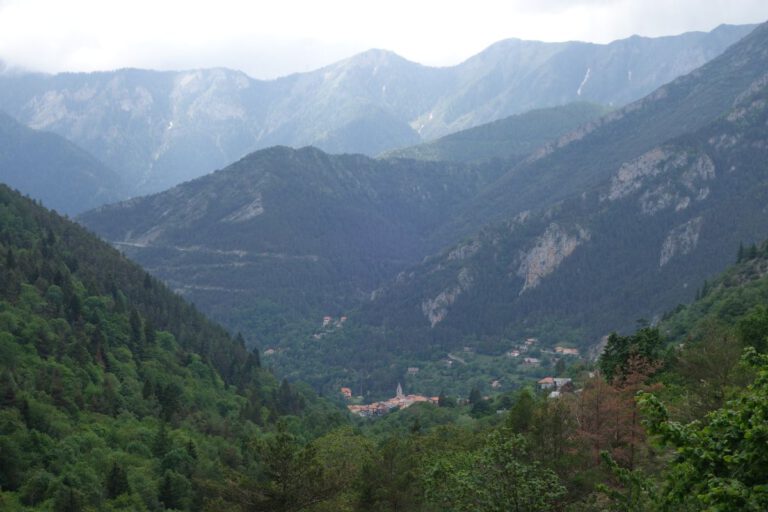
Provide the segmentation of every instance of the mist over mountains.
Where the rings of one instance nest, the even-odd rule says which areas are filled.
[[[299,73],[270,81],[255,80],[240,72],[224,69],[160,72],[132,69],[92,73],[64,73],[56,75],[17,72],[0,74],[0,108],[31,128],[52,131],[79,145],[124,177],[124,197],[156,192],[220,168],[257,149],[275,145],[301,146],[314,145],[328,152],[376,154],[536,108],[560,105],[579,100],[617,107],[645,95],[662,84],[703,64],[751,30],[752,26],[722,26],[707,34],[699,32],[660,38],[634,37],[604,45],[581,43],[545,43],[510,39],[500,42],[455,67],[431,68],[410,62],[390,52],[375,49],[309,73]]]

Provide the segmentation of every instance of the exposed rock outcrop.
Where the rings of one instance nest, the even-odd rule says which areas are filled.
[[[688,254],[696,248],[703,223],[703,217],[697,217],[671,230],[662,245],[660,256],[659,266],[663,267],[674,257]]]
[[[254,218],[264,213],[264,210],[262,196],[260,192],[256,192],[255,197],[252,201],[244,205],[229,215],[223,218],[221,222],[231,222],[229,223],[243,222]]]
[[[715,165],[709,156],[701,152],[670,147],[656,147],[634,160],[623,164],[612,179],[608,193],[602,196],[602,200],[615,201],[623,198],[648,186],[639,199],[641,210],[644,214],[651,215],[673,206],[677,212],[686,209],[693,200],[703,200],[709,195],[709,189],[705,183],[715,178]],[[650,182],[656,177],[667,174],[670,178],[661,184],[657,181],[654,187]]]
[[[569,257],[579,245],[590,238],[590,233],[578,225],[571,233],[556,223],[552,223],[547,228],[545,232],[535,240],[534,246],[526,252],[521,253],[519,266],[516,274],[524,279],[524,285],[520,294],[529,289],[535,288],[544,277],[552,273],[565,259]]]
[[[432,299],[428,299],[422,302],[421,307],[422,312],[433,327],[443,320],[447,317],[449,307],[455,302],[462,292],[466,291],[471,287],[474,280],[468,268],[462,268],[457,277],[458,283],[454,286],[444,290]]]

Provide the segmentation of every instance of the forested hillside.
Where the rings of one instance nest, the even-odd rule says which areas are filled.
[[[557,393],[531,386],[487,400],[475,389],[466,404],[442,393],[438,405],[418,404],[377,421],[356,420],[354,428],[332,428],[349,420],[285,383],[278,386],[257,358],[135,266],[79,228],[3,187],[0,193],[0,248],[2,263],[0,409],[0,504],[4,510],[80,510],[387,511],[497,511],[515,503],[519,510],[544,511],[709,509],[760,510],[766,506],[760,469],[768,456],[764,443],[759,442],[766,406],[768,323],[766,309],[768,243],[733,250],[738,265],[699,287],[699,301],[672,311],[658,328],[646,327],[629,336],[611,335],[597,367],[577,366],[555,370],[574,383]]]
[[[310,393],[301,393],[285,382],[281,385],[261,366],[258,352],[246,349],[243,338],[232,338],[222,327],[212,323],[151,276],[91,234],[3,186],[0,190],[0,347],[0,508],[7,510],[200,510],[218,487],[231,484],[232,475],[254,475],[264,470],[260,445],[281,420],[298,436],[313,437],[345,421],[342,414]]]
[[[557,390],[545,382],[486,400],[474,389],[467,405],[455,405],[454,397],[441,395],[440,406],[416,405],[378,420],[361,422],[363,436],[351,437],[348,442],[374,439],[370,454],[352,474],[361,479],[353,502],[358,510],[483,511],[507,510],[552,511],[762,510],[768,503],[764,490],[765,475],[759,470],[768,459],[764,435],[768,385],[768,314],[765,309],[768,260],[768,243],[733,250],[737,265],[699,288],[700,300],[670,312],[658,327],[645,326],[628,335],[612,334],[595,366],[572,366],[555,374],[573,381]]]

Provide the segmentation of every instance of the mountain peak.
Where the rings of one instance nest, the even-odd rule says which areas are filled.
[[[389,50],[373,48],[360,53],[340,62],[340,64],[363,66],[377,66],[399,64],[416,64]]]

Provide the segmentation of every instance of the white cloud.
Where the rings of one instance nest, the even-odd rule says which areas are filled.
[[[656,36],[694,30],[709,30],[721,23],[755,23],[768,19],[768,2],[761,0],[476,0],[471,3],[447,0],[392,0],[381,2],[354,0],[284,0],[280,2],[171,0],[67,0],[0,0],[0,58],[11,64],[49,71],[109,69],[126,66],[166,69],[224,66],[243,70],[256,77],[274,77],[294,71],[306,71],[373,47],[390,49],[407,58],[430,65],[447,65],[457,63],[500,39],[512,37],[550,41],[577,40],[604,42],[634,34]]]

